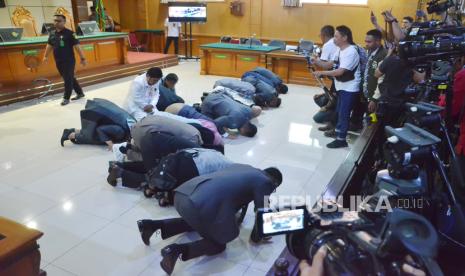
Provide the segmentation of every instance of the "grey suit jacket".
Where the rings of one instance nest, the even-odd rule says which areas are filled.
[[[149,133],[158,132],[166,132],[178,137],[181,137],[198,145],[202,145],[203,143],[200,132],[194,127],[188,124],[166,117],[155,115],[148,115],[136,124],[131,131],[132,138],[135,146],[139,148],[143,137]]]
[[[234,164],[224,169],[216,172],[191,179],[183,184],[175,190],[175,198],[174,203],[177,210],[184,220],[203,237],[214,241],[221,244],[225,244],[234,239],[239,235],[239,227],[237,223],[235,214],[245,205],[254,200],[255,208],[262,208],[264,205],[264,197],[271,194],[274,189],[270,178],[263,171],[248,165],[238,164]]]

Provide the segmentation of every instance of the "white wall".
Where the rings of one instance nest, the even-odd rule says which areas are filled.
[[[12,14],[16,7],[16,6],[21,5],[31,12],[33,17],[35,18],[37,30],[40,34],[41,28],[43,23],[47,22],[49,23],[53,22],[53,16],[55,12],[58,7],[64,7],[72,14],[71,0],[6,0],[6,8],[0,8],[0,27],[6,27],[14,25],[11,20]]]

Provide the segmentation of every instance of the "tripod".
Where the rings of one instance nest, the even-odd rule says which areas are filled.
[[[199,60],[199,58],[198,57],[194,57],[192,52],[193,46],[192,29],[192,22],[184,22],[184,30],[183,37],[185,38],[181,39],[184,41],[184,57],[180,57],[181,60]]]

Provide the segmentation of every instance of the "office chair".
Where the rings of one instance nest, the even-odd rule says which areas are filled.
[[[278,40],[273,40],[268,43],[268,46],[280,47],[281,50],[285,50],[286,48],[286,43],[284,41]]]
[[[311,53],[313,52],[314,44],[312,41],[302,40],[299,43],[298,47],[298,51],[299,53],[306,52]]]

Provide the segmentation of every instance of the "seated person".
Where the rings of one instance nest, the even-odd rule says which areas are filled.
[[[226,92],[237,101],[249,106],[256,105],[263,107],[279,107],[281,104],[281,100],[275,92],[272,97],[264,97],[260,94],[255,94],[256,89],[253,85],[248,82],[243,81],[234,79],[223,79],[216,82],[214,88],[223,87]]]
[[[192,242],[180,244],[175,243],[167,246],[161,250],[163,258],[160,264],[165,273],[171,274],[179,257],[185,261],[205,255],[216,255],[226,250],[226,244],[238,237],[240,229],[235,215],[242,207],[254,201],[255,209],[264,207],[265,196],[269,196],[282,183],[282,174],[277,168],[268,168],[262,171],[248,165],[234,164],[224,169],[216,172],[191,179],[183,184],[175,190],[174,204],[181,217],[172,219],[154,220],[141,220],[137,222],[144,244],[149,245],[151,237],[155,231],[160,230],[162,239],[166,239],[183,233],[195,231],[200,235],[202,239]],[[254,242],[260,242],[255,225],[250,239]]]
[[[64,146],[64,142],[69,140],[75,144],[85,144],[102,145],[106,144],[111,151],[114,143],[120,143],[130,139],[130,125],[135,124],[135,120],[131,115],[121,108],[108,100],[95,98],[97,99],[87,101],[85,109],[80,111],[81,123],[81,129],[65,129],[60,140],[61,146]]]
[[[232,162],[219,152],[211,149],[197,148],[189,148],[170,154],[162,159],[156,168],[152,170],[149,175],[139,167],[129,166],[126,163],[114,162],[110,165],[109,175],[107,180],[110,185],[115,186],[120,179],[123,187],[140,188],[143,183],[149,183],[144,192],[147,197],[159,192],[168,192],[165,197],[161,198],[160,205],[164,206],[173,203],[173,190],[183,183],[197,176],[212,173],[227,167],[233,164]]]
[[[149,114],[153,113],[156,108],[159,98],[159,91],[158,89],[160,80],[163,76],[162,70],[157,67],[152,67],[147,72],[136,77],[132,84],[124,105],[124,108],[138,121],[140,120]]]
[[[249,107],[238,102],[224,92],[218,91],[219,92],[214,92],[205,97],[201,105],[201,112],[208,117],[213,118],[219,132],[223,134],[228,129],[238,129],[241,135],[248,137],[254,137],[257,132],[257,127],[249,122],[252,118],[259,116],[261,112],[261,108],[257,106]]]
[[[161,81],[159,87],[159,94],[160,94],[158,102],[156,106],[158,111],[165,111],[166,108],[170,105],[174,103],[184,103],[184,100],[176,94],[175,87],[178,81],[178,76],[175,74],[171,73],[164,77]]]

